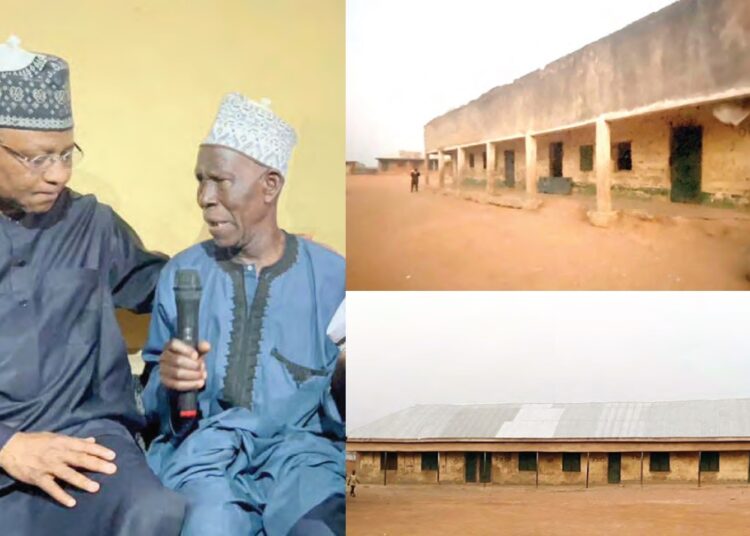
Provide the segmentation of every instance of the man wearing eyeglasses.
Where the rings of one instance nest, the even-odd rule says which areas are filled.
[[[144,313],[151,309],[155,284],[166,258],[146,251],[133,231],[110,207],[98,203],[93,195],[78,195],[67,188],[75,161],[83,155],[75,141],[70,101],[67,64],[57,57],[23,51],[15,39],[0,47],[0,515],[2,535],[178,535],[185,511],[183,498],[163,487],[150,471],[133,435],[145,424],[136,407],[126,348],[113,311],[117,306]]]

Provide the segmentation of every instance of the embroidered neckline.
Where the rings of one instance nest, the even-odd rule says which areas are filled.
[[[298,242],[297,237],[284,231],[286,237],[284,252],[278,261],[261,271],[257,288],[251,305],[248,310],[243,265],[224,260],[219,263],[222,268],[227,271],[233,283],[234,295],[234,303],[233,318],[221,404],[224,408],[240,406],[252,410],[254,383],[259,356],[263,324],[270,295],[270,288],[273,281],[291,268],[297,260],[298,252]]]

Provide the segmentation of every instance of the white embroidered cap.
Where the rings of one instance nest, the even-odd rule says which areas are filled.
[[[11,128],[32,130],[55,131],[67,130],[73,127],[69,79],[69,68],[65,61],[52,55],[31,53],[21,48],[21,41],[15,36],[11,36],[4,44],[0,44],[0,128]]]
[[[297,137],[293,128],[270,110],[270,100],[262,98],[260,102],[255,102],[238,93],[230,93],[224,97],[211,130],[203,145],[218,145],[228,147],[238,151],[266,166],[278,170],[286,178],[289,163],[292,151],[297,141]]]

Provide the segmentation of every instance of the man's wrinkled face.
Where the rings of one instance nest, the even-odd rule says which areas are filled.
[[[242,248],[250,242],[258,224],[266,218],[272,209],[279,191],[269,188],[269,174],[279,177],[276,172],[231,149],[219,146],[206,145],[200,147],[197,160],[195,174],[199,182],[197,200],[214,241],[219,247]]]
[[[37,171],[29,169],[13,152],[24,157],[32,158],[40,155],[65,153],[74,147],[74,134],[72,129],[60,132],[53,132],[7,129],[0,129],[0,144],[9,148],[0,147],[0,199],[5,204],[28,213],[43,213],[50,210],[70,179],[72,172],[71,168],[58,160],[46,169]]]

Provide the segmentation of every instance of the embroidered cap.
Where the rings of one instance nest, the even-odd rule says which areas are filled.
[[[12,35],[5,44],[0,44],[0,128],[9,128],[33,130],[56,131],[66,130],[73,127],[69,80],[69,71],[67,63],[60,58],[49,55],[31,53],[22,49],[18,38]]]
[[[278,171],[286,178],[290,157],[297,140],[296,134],[293,128],[270,110],[270,100],[262,98],[260,102],[255,102],[238,93],[230,93],[224,97],[211,130],[203,145],[218,145],[228,147],[239,151],[262,164]]]

